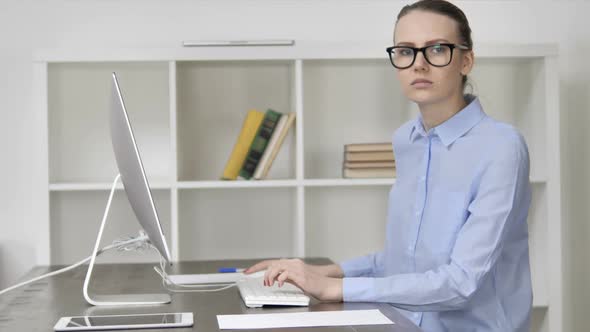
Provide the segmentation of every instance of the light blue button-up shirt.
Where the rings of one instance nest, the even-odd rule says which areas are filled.
[[[529,259],[527,217],[531,198],[529,179],[529,157],[526,143],[518,131],[510,125],[496,121],[484,113],[477,98],[467,94],[467,106],[448,120],[425,133],[421,117],[405,124],[396,131],[393,137],[393,146],[396,159],[397,179],[389,194],[385,249],[379,252],[340,263],[344,272],[343,287],[344,301],[389,302],[426,331],[528,331],[532,304],[532,292]]]

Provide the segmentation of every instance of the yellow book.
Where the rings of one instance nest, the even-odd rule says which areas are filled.
[[[251,144],[254,139],[258,129],[263,121],[264,117],[264,113],[256,110],[250,110],[247,115],[243,123],[240,133],[232,151],[223,173],[222,178],[224,180],[236,180],[244,162]]]

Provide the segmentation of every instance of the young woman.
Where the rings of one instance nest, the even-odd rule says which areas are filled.
[[[397,179],[389,194],[385,248],[380,252],[332,265],[314,266],[297,259],[288,259],[263,261],[249,268],[246,274],[266,269],[264,284],[291,282],[319,300],[335,301],[388,302],[426,331],[528,331],[532,301],[528,246],[527,218],[531,194],[529,182],[529,158],[526,143],[517,130],[486,115],[476,97],[464,94],[466,79],[474,64],[473,46],[469,24],[463,12],[451,3],[441,0],[423,0],[404,7],[399,13],[394,32],[394,46],[386,48],[405,95],[419,106],[420,112],[418,118],[403,125],[393,134],[393,146],[396,157]]]

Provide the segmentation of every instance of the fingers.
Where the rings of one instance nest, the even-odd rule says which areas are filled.
[[[305,266],[298,260],[289,260],[281,259],[283,260],[274,261],[267,269],[265,273],[264,280],[264,286],[273,286],[276,280],[279,284],[279,288],[283,285],[286,280],[295,281],[291,280],[297,276],[305,275]]]
[[[280,263],[275,263],[268,267],[265,273],[264,280],[266,286],[273,286],[274,282],[278,275],[280,275],[285,269],[285,268],[282,263],[278,262]]]
[[[281,287],[282,287],[284,283],[288,280],[291,280],[291,273],[288,271],[283,271],[282,274],[281,272],[277,278],[278,286]]]
[[[281,287],[287,282],[294,285],[299,288],[305,292],[308,291],[306,279],[310,276],[306,276],[304,271],[300,271],[284,270],[277,278],[278,287]]]

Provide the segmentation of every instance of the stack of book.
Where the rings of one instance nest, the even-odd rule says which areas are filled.
[[[344,147],[343,178],[393,178],[396,174],[396,167],[392,144],[390,143],[360,143],[356,144],[346,144]]]
[[[228,160],[222,176],[222,180],[251,179],[261,180],[266,178],[273,162],[287,134],[295,119],[295,113],[284,114],[270,109],[265,113],[255,110],[249,111],[243,123],[240,133]]]

